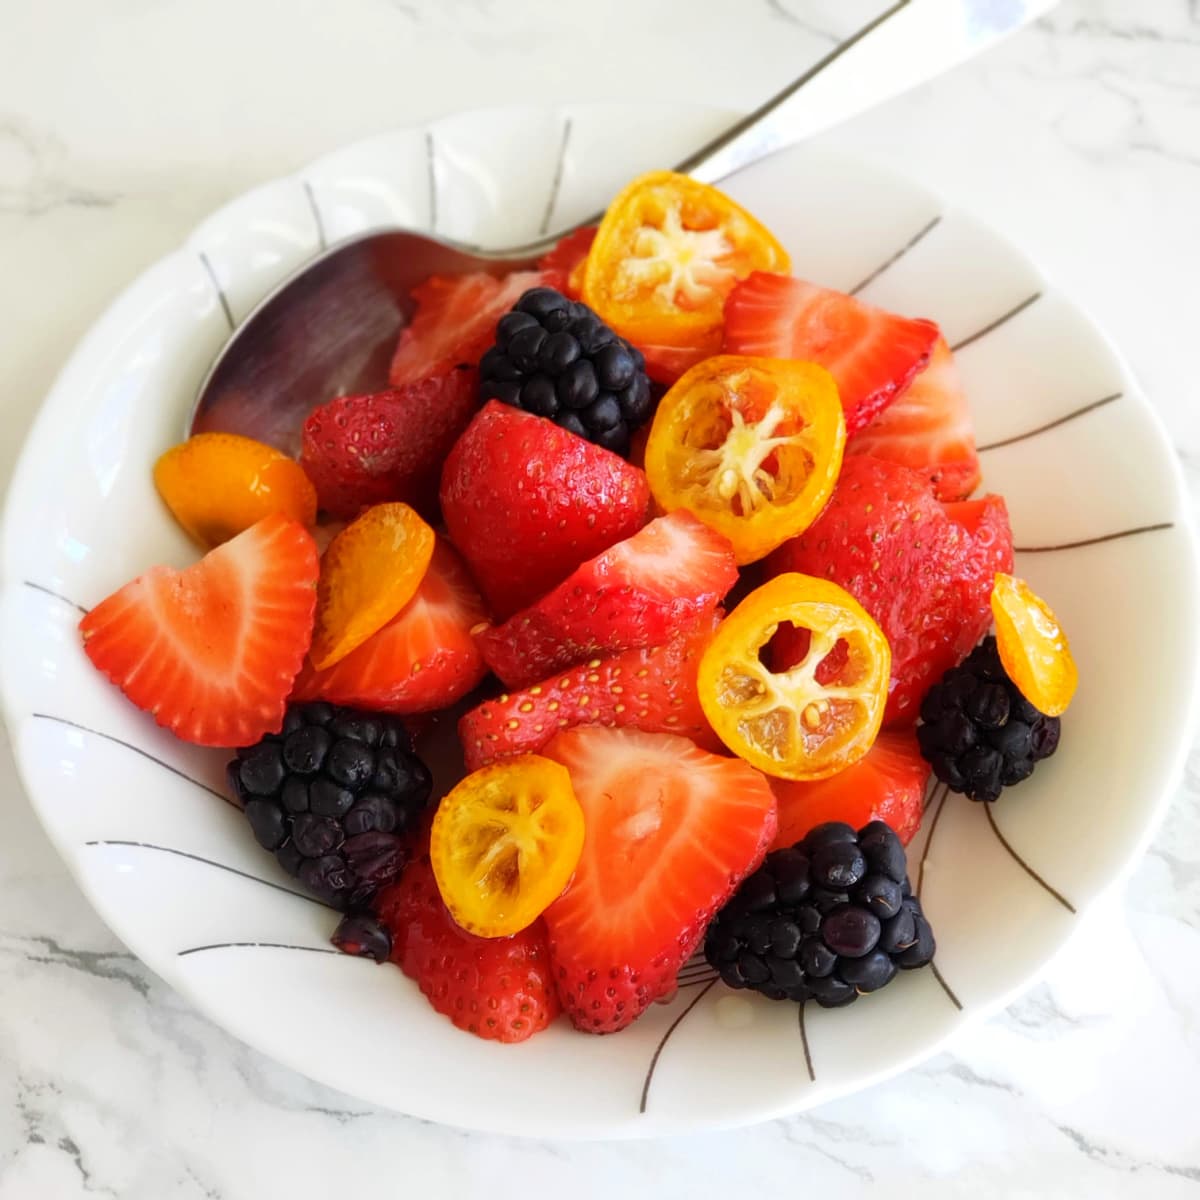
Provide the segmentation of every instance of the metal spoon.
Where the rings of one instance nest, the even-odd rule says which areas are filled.
[[[412,315],[411,288],[430,275],[485,271],[500,274],[525,267],[571,229],[562,229],[536,243],[497,250],[469,246],[406,230],[377,232],[350,239],[321,253],[278,286],[247,317],[221,350],[201,385],[188,420],[188,432],[219,430],[246,434],[295,454],[301,422],[314,407],[340,394],[371,391],[386,386],[387,363],[400,330]],[[711,183],[931,77],[982,50],[1053,7],[1055,0],[902,0],[888,8],[763,105],[676,166],[676,170]],[[599,221],[600,213],[571,228]]]

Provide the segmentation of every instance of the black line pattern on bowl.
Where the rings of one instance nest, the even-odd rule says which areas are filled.
[[[1043,293],[1037,291],[980,329],[960,340],[950,345],[951,351],[957,352],[976,342],[1013,319],[1040,299]]]
[[[1101,398],[1034,429],[977,447],[979,454],[1015,444],[1056,428],[1108,405],[1122,398],[1124,393],[1118,391]]]
[[[215,270],[206,253],[202,252],[198,252],[198,258],[210,281],[217,297],[231,332],[235,329],[236,325],[229,301],[218,278]]]
[[[567,151],[573,130],[573,119],[567,115],[564,120],[556,164],[542,219],[539,226],[539,234],[545,236],[549,232],[563,181]]]
[[[1017,865],[1044,890],[1072,914],[1077,914],[1077,909],[1063,894],[1056,889],[1024,859],[1006,839],[996,823],[993,812],[994,802],[983,802],[983,806],[988,823],[1000,844]]]
[[[944,215],[939,213],[930,220],[901,247],[849,291],[849,295],[857,295],[872,283],[915,247],[930,233],[939,225]]]
[[[319,248],[323,253],[328,247],[328,242],[323,220],[311,183],[307,180],[303,180],[302,185],[314,222],[318,238]]]
[[[1035,546],[1014,546],[1014,553],[1047,553],[1089,547],[1142,534],[1162,531],[1174,528],[1174,522],[1166,521],[1127,529],[1070,542]]]
[[[228,795],[189,775],[179,768],[131,742],[66,718],[50,714],[36,712],[31,714],[31,718],[64,725],[123,747],[160,766],[176,776],[221,800],[228,805],[240,811],[240,808]]]
[[[677,986],[679,990],[687,989],[704,984],[708,984],[716,982],[719,977],[716,972],[711,970],[686,980],[677,980]]]
[[[342,955],[340,951],[330,946],[316,946],[260,941],[236,941],[195,946],[177,951],[177,958],[208,951],[235,948],[260,948],[283,949],[335,955],[350,958],[356,956],[350,955]]]
[[[77,610],[82,614],[86,615],[90,610],[65,596],[41,584],[28,580],[23,580],[23,586],[51,597]]]
[[[936,980],[952,1003],[959,1011],[963,1011],[964,1006],[942,974],[939,968],[935,957],[929,964],[931,970]]]
[[[665,1032],[657,1045],[649,1064],[642,1089],[638,1113],[645,1114],[647,1107],[648,1096],[657,1065],[664,1048],[672,1035],[678,1027],[716,983],[715,979],[706,984],[689,1002],[683,1010],[674,1020]]]
[[[926,811],[933,805],[934,813],[918,865],[917,878],[913,887],[915,896],[920,900],[924,882],[926,861],[936,829],[950,792],[948,785],[934,783],[927,796]],[[940,971],[935,959],[930,966],[936,980],[949,999],[959,1011],[963,1011],[963,1005]]]
[[[807,1072],[810,1082],[816,1083],[816,1077],[806,1023],[806,1015],[807,1003],[801,1003],[798,1009],[798,1027],[804,1055]]]
[[[177,848],[134,840],[120,839],[94,839],[83,843],[88,847],[111,846],[121,846],[149,850],[173,855],[212,867],[308,902],[333,912],[339,911],[314,896],[295,890],[273,881],[249,873],[227,864]]]
[[[940,788],[935,786],[930,793],[930,800],[928,807],[934,804],[932,797],[938,795],[933,816],[918,865],[917,877],[913,887],[915,896],[920,900],[922,891],[925,873],[926,859],[929,853],[940,817],[949,795],[949,785],[942,784]]]

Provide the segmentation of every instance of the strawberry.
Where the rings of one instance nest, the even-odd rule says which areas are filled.
[[[464,715],[457,726],[469,772],[495,760],[517,754],[538,752],[559,730],[585,724],[631,726],[645,730],[678,733],[713,751],[722,749],[702,711],[696,690],[697,664],[720,620],[717,609],[663,645],[628,651],[600,661],[595,660],[524,690],[485,702]]]
[[[644,474],[621,458],[541,418],[495,401],[486,404],[449,454],[442,474],[441,501],[444,518],[452,540],[466,559],[496,618],[504,619],[557,585],[582,563],[637,531],[644,524],[649,506],[649,490]]]
[[[547,275],[538,271],[522,271],[499,278],[482,272],[449,277],[435,276],[428,278],[411,293],[417,307],[414,317],[401,334],[389,371],[389,381],[393,387],[420,382],[443,374],[456,365],[476,366],[493,339],[496,323],[526,290],[547,284]]]
[[[456,925],[442,901],[427,857],[412,862],[399,882],[383,890],[376,901],[376,912],[392,936],[391,959],[415,981],[436,1011],[448,1017],[458,1027],[483,1039],[511,1043],[524,1041],[547,1026],[561,1010],[551,976],[544,926],[540,920],[514,936],[486,939],[469,934]]]
[[[313,411],[303,425],[301,463],[317,490],[321,508],[334,516],[351,519],[365,506],[401,499],[428,514],[436,510],[441,463],[479,406],[479,378],[475,367],[451,365],[440,373],[379,393],[338,397]]]
[[[990,625],[990,595],[995,572],[1011,572],[1012,542],[1006,507],[998,495],[952,505],[939,504],[923,476],[903,466],[865,456],[847,457],[838,484],[822,515],[804,533],[784,544],[771,556],[767,569],[773,573],[794,571],[831,579],[852,593],[880,625],[892,648],[892,677],[885,723],[914,722],[921,698],[935,680],[965,657]],[[794,664],[777,657],[772,661],[776,671]]]
[[[798,279],[765,272],[755,272],[736,285],[726,301],[724,347],[726,353],[813,361],[827,368],[836,381],[845,412],[848,435],[864,427],[896,398],[928,362],[940,332],[933,322],[922,319],[909,319],[863,304],[848,295]]]
[[[679,969],[695,950],[710,919],[748,873],[759,865],[776,830],[776,804],[766,778],[740,759],[715,756],[674,735],[582,725],[557,735],[541,753],[565,765],[585,816],[586,832],[582,853],[571,884],[544,914],[555,981],[564,1008],[578,1029],[598,1033],[614,1032],[630,1024],[651,1002],[673,989]]]
[[[582,270],[597,232],[597,226],[586,226],[560,239],[553,249],[539,259],[536,266],[547,276],[546,285],[555,288],[572,299],[579,300],[581,296]]]
[[[966,396],[951,351],[943,338],[938,339],[928,366],[918,374],[908,388],[877,417],[847,443],[846,454],[863,454],[903,464],[927,476],[938,499],[952,502],[968,496],[980,482],[980,469]]]
[[[180,572],[158,565],[95,606],[79,623],[84,649],[94,665],[122,690],[132,702],[181,739],[198,744],[225,747],[247,746],[281,729],[287,697],[308,648],[314,621],[318,559],[314,540],[301,524],[274,513]]]
[[[735,559],[729,541],[682,508],[645,526],[637,533],[579,566],[566,580],[531,607],[520,612],[501,625],[478,632],[477,639],[486,662],[508,688],[523,688],[580,662],[626,650],[661,644],[714,609],[738,579]]]
[[[865,757],[837,775],[819,781],[798,782],[772,778],[771,785],[778,802],[778,831],[771,849],[790,847],[803,838],[811,829],[825,822],[839,821],[858,829],[877,819],[889,825],[907,846],[917,831],[923,813],[924,791],[932,769],[922,756],[913,732],[909,729],[882,731]]]
[[[401,714],[426,712],[444,708],[462,697],[479,683],[487,669],[469,631],[487,618],[484,607],[456,553],[439,538],[429,566],[415,595],[399,613],[367,640],[326,670],[316,671],[308,660],[296,683],[293,695],[296,700],[323,699],[333,703]]]

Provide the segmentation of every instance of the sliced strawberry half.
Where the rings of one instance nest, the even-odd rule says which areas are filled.
[[[276,513],[210,552],[200,562],[180,572],[160,565],[146,572],[97,605],[79,622],[85,651],[95,666],[120,688],[132,702],[181,739],[198,744],[225,747],[248,746],[281,729],[287,698],[311,641],[319,561],[314,539],[300,524]]]
[[[499,277],[480,272],[454,276],[433,276],[423,282],[411,294],[417,305],[413,319],[401,334],[389,371],[389,381],[394,388],[437,376],[460,363],[475,367],[493,339],[496,323],[527,289],[548,284],[546,273],[538,271],[522,271]]]
[[[582,563],[636,532],[645,522],[651,494],[644,474],[618,456],[544,419],[493,400],[483,407],[454,447],[443,466],[440,500],[450,537],[466,559],[496,618],[503,620],[555,587]]]
[[[645,359],[645,369],[650,379],[666,388],[674,384],[685,372],[711,354],[703,350],[675,347],[643,340],[636,344]]]
[[[523,753],[535,753],[562,729],[588,724],[677,733],[712,751],[723,749],[700,707],[696,686],[699,660],[719,622],[719,609],[702,617],[697,625],[660,646],[632,650],[601,660],[594,660],[528,688],[485,702],[464,715],[457,726],[469,772],[497,759]]]
[[[905,391],[870,423],[851,438],[846,447],[846,454],[864,454],[902,464],[927,477],[938,500],[957,501],[967,497],[980,483],[980,467],[968,403],[953,356],[944,338],[939,337],[927,367],[919,373]]]
[[[412,600],[386,625],[326,671],[315,671],[307,661],[293,691],[295,700],[319,700],[399,714],[429,712],[448,706],[476,687],[487,670],[470,630],[487,619],[485,609],[459,557],[439,538],[425,576]]]
[[[928,363],[940,333],[933,321],[906,318],[862,303],[849,295],[795,278],[766,272],[755,272],[736,285],[726,301],[724,347],[726,353],[812,361],[824,366],[834,376],[844,408],[848,435],[864,427],[893,401]]]
[[[743,877],[759,864],[776,831],[776,801],[765,778],[742,760],[713,755],[674,735],[582,726],[557,735],[542,752],[566,766],[585,816],[586,835],[576,872],[565,893],[544,912],[557,992],[574,1025],[587,1032],[608,1033],[627,1027],[652,1001],[673,989],[678,971],[695,950],[710,919]]]
[[[322,510],[340,518],[354,518],[364,507],[389,501],[403,500],[427,514],[436,513],[438,488],[443,460],[480,406],[478,371],[472,366],[452,365],[440,373],[379,393],[338,397],[313,411],[303,425],[301,463],[316,488]]]
[[[932,769],[923,758],[912,729],[882,731],[866,756],[839,774],[823,780],[805,783],[772,778],[771,784],[778,801],[778,830],[771,849],[791,847],[812,829],[825,822],[843,822],[858,830],[875,819],[887,823],[906,845],[915,836],[922,817],[925,789]]]
[[[793,571],[828,579],[848,590],[881,626],[892,650],[892,674],[885,724],[915,722],[921,698],[936,679],[966,656],[991,624],[990,595],[995,572],[1011,572],[1012,542],[1006,506],[999,495],[947,505],[936,501],[923,475],[897,464],[858,454],[845,459],[839,481],[823,513],[805,532],[781,546],[767,561],[771,574]],[[771,648],[774,669],[785,670],[797,661],[783,657],[782,641]]]
[[[499,626],[483,630],[476,636],[487,664],[510,689],[526,687],[578,663],[630,649],[662,644],[715,608],[737,580],[737,565],[729,541],[681,509],[657,520],[577,568],[567,579],[537,603]]]
[[[582,289],[582,271],[597,232],[597,226],[586,226],[562,238],[553,249],[538,260],[538,268],[547,275],[547,285],[555,288],[572,299],[580,300]]]

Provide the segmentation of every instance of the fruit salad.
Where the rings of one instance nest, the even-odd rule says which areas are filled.
[[[166,509],[204,554],[182,571],[156,565],[92,609],[80,623],[84,652],[128,699],[177,737],[224,754],[230,791],[262,851],[332,911],[330,938],[341,951],[397,965],[456,1027],[481,1038],[518,1043],[562,1019],[587,1034],[617,1033],[678,989],[680,968],[701,953],[723,985],[779,1002],[844,1007],[933,962],[936,936],[910,878],[904,847],[919,829],[932,781],[990,805],[1056,750],[1078,675],[1065,634],[1049,605],[1013,574],[1013,541],[1004,497],[982,493],[968,401],[951,352],[934,319],[880,310],[804,276],[772,233],[721,191],[667,171],[632,180],[598,225],[569,235],[530,271],[429,278],[413,291],[414,314],[375,393],[329,397],[304,420],[298,461],[246,438],[212,431],[167,448],[149,469]],[[454,763],[429,761],[430,731],[456,731]]]

